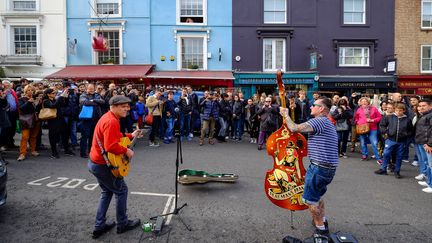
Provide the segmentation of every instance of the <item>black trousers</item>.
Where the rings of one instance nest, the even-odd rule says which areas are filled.
[[[154,143],[156,135],[157,136],[159,136],[161,121],[161,116],[153,116],[153,120],[152,127],[149,137],[149,140]]]

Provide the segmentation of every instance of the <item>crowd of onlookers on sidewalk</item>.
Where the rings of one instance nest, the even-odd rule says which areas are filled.
[[[18,162],[28,158],[28,143],[30,148],[30,155],[38,156],[40,150],[48,149],[41,143],[42,127],[47,127],[52,158],[59,158],[58,146],[62,148],[65,155],[74,156],[77,150],[82,158],[87,158],[91,146],[94,129],[99,118],[109,110],[108,100],[115,95],[125,95],[131,99],[129,115],[120,121],[122,132],[133,132],[135,123],[141,128],[149,125],[149,147],[160,147],[159,141],[168,144],[174,142],[176,134],[182,140],[192,140],[194,133],[199,135],[198,142],[200,146],[217,142],[240,141],[245,137],[244,132],[248,133],[249,142],[256,144],[258,150],[263,149],[267,137],[281,126],[282,121],[279,111],[280,98],[271,94],[256,94],[246,99],[241,92],[194,91],[191,86],[186,86],[179,91],[163,88],[135,89],[131,83],[121,87],[111,82],[107,87],[103,83],[73,82],[67,81],[51,83],[35,82],[30,83],[24,79],[18,85],[3,79],[0,89],[0,117],[1,149],[5,150],[19,147]],[[333,105],[328,117],[335,125],[338,135],[338,149],[341,158],[348,158],[347,151],[349,144],[351,153],[356,151],[357,140],[360,140],[361,160],[375,159],[381,168],[374,173],[379,174],[394,173],[396,178],[402,178],[400,172],[403,161],[419,167],[419,174],[416,178],[422,186],[427,186],[422,190],[432,194],[432,105],[430,100],[413,96],[407,98],[398,93],[371,97],[366,94],[354,93],[349,97],[332,96]],[[312,100],[308,99],[304,90],[288,92],[285,98],[291,119],[297,123],[307,122],[310,118],[310,107],[321,94],[314,92]],[[55,111],[55,116],[50,119],[38,119],[42,109],[50,109]],[[14,140],[16,132],[22,133],[20,146],[15,145]],[[414,158],[410,161],[409,154],[410,147],[415,148]],[[373,155],[369,157],[368,144],[372,147]]]

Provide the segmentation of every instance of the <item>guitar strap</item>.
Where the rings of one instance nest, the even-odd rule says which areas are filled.
[[[98,145],[100,147],[102,155],[108,167],[111,168],[112,166],[108,159],[107,154],[102,145],[97,135],[95,134]]]

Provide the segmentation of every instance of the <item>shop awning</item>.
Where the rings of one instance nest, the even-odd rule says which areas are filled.
[[[230,71],[154,71],[146,77],[150,78],[152,83],[163,84],[181,84],[198,85],[221,86],[226,86],[231,87],[234,79],[233,73]]]
[[[165,78],[178,79],[197,79],[230,80],[235,80],[231,71],[156,71],[147,76],[150,78],[167,79]]]
[[[147,74],[151,72],[153,65],[81,65],[77,66],[68,66],[61,70],[45,77],[47,79],[62,79],[85,80],[104,80],[127,79],[142,79],[147,78]]]

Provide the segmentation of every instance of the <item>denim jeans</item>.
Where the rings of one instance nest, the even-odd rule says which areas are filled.
[[[245,122],[245,117],[246,116],[242,115],[240,117],[239,133],[239,138],[243,138],[242,137],[244,133],[245,125],[246,120]]]
[[[227,127],[227,122],[224,118],[220,117],[219,116],[219,120],[220,128],[218,136],[221,137],[225,137],[225,135]]]
[[[240,140],[241,136],[240,130],[241,128],[241,120],[239,119],[233,119],[233,124],[234,138],[239,138]]]
[[[345,130],[347,131],[337,131],[338,139],[338,145],[339,153],[343,153],[345,154],[347,149],[347,145],[349,134],[349,130]]]
[[[426,153],[427,157],[427,171],[426,175],[427,179],[426,182],[427,182],[429,187],[432,187],[432,153]]]
[[[305,177],[304,189],[304,193],[302,197],[304,202],[311,205],[315,205],[318,204],[321,198],[327,190],[327,185],[329,185],[333,179],[337,168],[325,168],[312,164],[310,164],[307,170]]]
[[[390,160],[392,156],[393,151],[396,151],[396,160],[394,173],[399,173],[400,171],[402,160],[403,155],[406,142],[396,142],[389,139],[388,138],[385,142],[385,146],[383,156],[383,162],[381,166],[381,170],[386,170]]]
[[[90,150],[92,142],[93,135],[95,126],[93,120],[81,120],[81,131],[80,150],[80,154],[83,155],[87,155]]]
[[[95,225],[95,231],[103,228],[105,224],[106,220],[106,213],[109,207],[113,194],[115,194],[116,200],[116,215],[117,227],[121,228],[125,226],[128,221],[127,210],[127,205],[128,187],[123,179],[119,179],[114,177],[109,169],[106,165],[100,165],[89,161],[88,166],[89,171],[95,176],[101,188],[101,195],[97,211]]]
[[[180,116],[180,123],[181,135],[185,137],[187,137],[189,135],[190,131],[191,120],[191,116],[192,115],[188,114],[181,113]]]
[[[73,120],[71,122],[71,126],[70,137],[71,143],[72,145],[76,145],[78,144],[77,133],[77,121]]]
[[[378,152],[377,145],[378,141],[377,136],[377,130],[372,130],[367,134],[359,135],[360,137],[361,147],[362,155],[367,156],[368,156],[368,150],[366,140],[368,137],[372,146],[373,152],[377,160],[381,159],[381,158]]]
[[[418,160],[419,166],[419,172],[422,174],[426,175],[427,171],[427,155],[423,144],[414,144],[414,146]]]
[[[170,142],[173,137],[173,133],[175,120],[174,118],[167,118],[165,119],[166,121],[166,130],[164,138],[165,141],[169,141]]]

